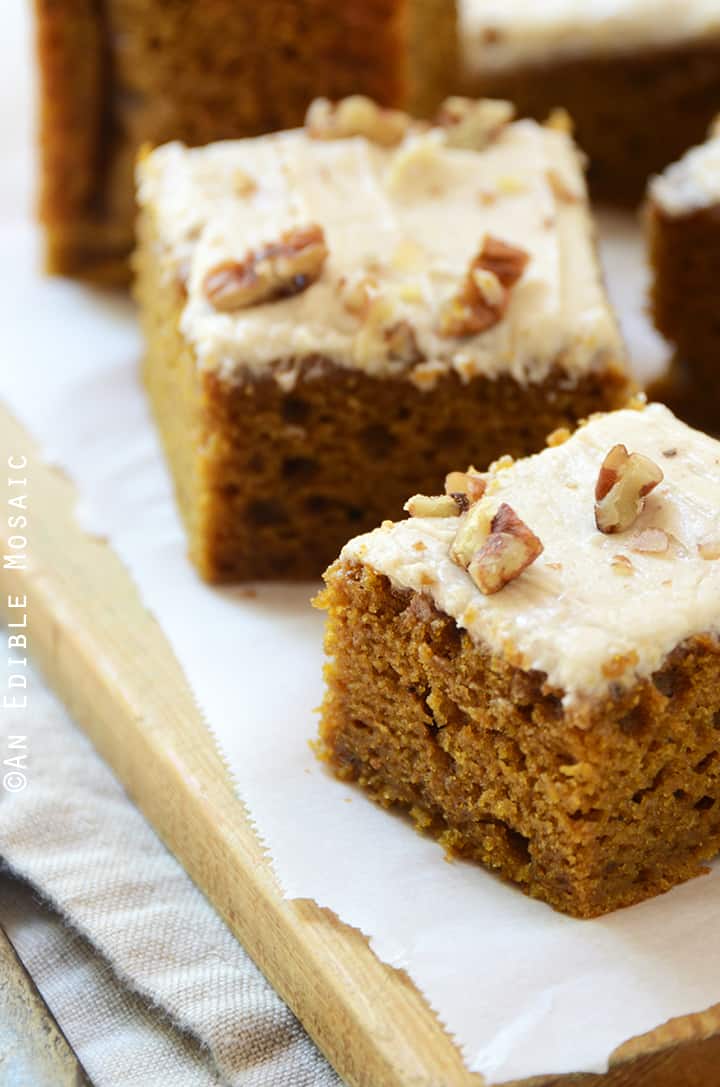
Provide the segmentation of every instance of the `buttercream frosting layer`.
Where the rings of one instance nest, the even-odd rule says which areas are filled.
[[[720,136],[716,136],[705,143],[690,150],[680,159],[666,168],[662,174],[652,179],[649,188],[650,197],[663,212],[672,217],[679,217],[699,211],[720,203]]]
[[[526,668],[546,672],[549,683],[563,691],[566,702],[605,695],[614,683],[624,687],[660,668],[670,652],[691,635],[720,632],[720,443],[678,421],[666,407],[656,404],[641,410],[624,410],[595,417],[564,443],[492,473],[488,493],[507,503],[540,539],[545,551],[518,577],[492,596],[482,595],[465,570],[449,559],[459,519],[416,517],[385,525],[346,544],[342,559],[362,562],[389,578],[396,587],[423,593],[480,643]],[[631,530],[605,536],[595,527],[594,492],[599,469],[609,449],[619,443],[654,460],[664,473],[664,480],[647,498],[643,510]]]
[[[468,71],[479,78],[490,72],[543,64],[557,59],[620,54],[677,45],[720,33],[720,11],[715,0],[511,0],[460,0],[459,11],[464,62]]]
[[[181,277],[188,291],[180,326],[202,366],[228,376],[266,373],[271,362],[322,355],[340,365],[380,376],[404,373],[424,388],[452,369],[463,378],[509,374],[523,382],[540,382],[557,366],[573,380],[624,355],[616,324],[608,305],[597,262],[581,164],[570,137],[528,120],[507,124],[482,151],[447,146],[443,130],[413,128],[398,147],[382,148],[362,138],[316,141],[303,130],[191,149],[174,142],[156,150],[139,165],[139,203],[154,214],[169,280]],[[227,312],[217,312],[202,289],[208,272],[224,262],[242,261],[246,254],[278,239],[284,232],[313,223],[323,228],[328,254],[318,281],[294,296]],[[482,333],[453,338],[439,333],[441,310],[457,292],[488,235],[525,250],[530,258],[501,321]],[[418,365],[388,353],[386,330],[399,324],[411,329]],[[369,280],[380,305],[361,317],[347,301]]]

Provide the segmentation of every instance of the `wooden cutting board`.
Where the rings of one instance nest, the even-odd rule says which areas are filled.
[[[482,1087],[482,1077],[467,1072],[458,1051],[408,976],[379,962],[362,935],[310,901],[284,901],[270,867],[197,710],[183,674],[158,624],[143,606],[125,568],[107,545],[86,535],[74,524],[74,489],[60,473],[43,465],[29,436],[0,405],[0,486],[4,492],[6,474],[26,475],[30,516],[26,570],[0,568],[0,613],[13,623],[27,613],[29,650],[78,722],[127,789],[128,793],[294,1012],[350,1087]],[[532,1087],[720,1087],[720,1004],[706,1012],[677,1019],[620,1047],[608,1075],[534,1079]],[[7,491],[0,499],[0,555],[8,552],[12,530],[8,525]],[[29,460],[24,473],[5,471],[10,458]],[[9,601],[27,596],[27,608],[9,608]]]

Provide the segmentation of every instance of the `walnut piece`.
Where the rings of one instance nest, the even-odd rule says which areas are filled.
[[[600,469],[595,490],[595,519],[598,530],[606,534],[624,532],[634,524],[643,507],[645,498],[664,478],[663,472],[650,458],[638,453],[629,454],[624,444],[617,444],[607,454]]]
[[[445,130],[445,142],[447,146],[481,151],[499,135],[502,130],[515,116],[515,108],[510,102],[502,100],[482,99],[478,100],[457,96],[453,96],[446,99],[441,105],[436,118],[436,124]]]
[[[267,243],[256,251],[250,250],[242,261],[226,261],[209,270],[203,281],[203,290],[208,300],[217,311],[226,312],[281,299],[300,293],[317,280],[321,274],[328,252],[322,227],[313,224],[303,227],[293,228],[283,233],[278,242]]]
[[[530,258],[526,251],[488,234],[480,251],[470,263],[467,274],[458,293],[447,302],[440,313],[439,334],[445,337],[461,337],[481,333],[492,327],[502,319],[510,300],[510,292],[522,275]]]
[[[410,125],[411,118],[402,112],[381,107],[371,99],[363,95],[352,95],[334,103],[325,98],[315,99],[307,110],[305,125],[311,138],[321,140],[335,140],[360,136],[383,147],[394,147],[402,141]]]
[[[516,578],[544,551],[540,540],[506,503],[498,503],[494,498],[482,498],[471,506],[463,516],[450,552],[452,560],[466,569],[476,586],[486,595],[492,595]]]
[[[412,517],[447,517],[458,516],[467,505],[467,498],[463,504],[462,500],[465,496],[459,496],[460,502],[456,496],[447,494],[434,496],[429,496],[418,494],[411,497],[405,504],[403,508]]]

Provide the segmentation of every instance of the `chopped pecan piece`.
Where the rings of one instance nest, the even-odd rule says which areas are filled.
[[[700,541],[697,546],[698,552],[701,557],[706,560],[716,560],[720,558],[720,536],[716,535],[707,536]]]
[[[638,453],[629,454],[624,444],[617,444],[607,454],[600,469],[595,490],[595,518],[598,529],[603,533],[611,534],[625,531],[633,525],[643,507],[645,498],[664,478],[663,472],[650,458]]]
[[[243,197],[248,197],[254,194],[258,190],[257,182],[249,175],[239,168],[234,172],[233,179],[233,187],[236,194]]]
[[[328,252],[322,227],[314,225],[290,229],[282,234],[279,241],[266,244],[256,251],[250,250],[242,261],[226,261],[209,270],[203,281],[203,291],[215,310],[226,312],[288,297],[303,291],[320,277]]]
[[[506,242],[491,235],[487,235],[482,249],[477,259],[478,266],[492,272],[506,289],[512,288],[521,277],[529,260],[529,254],[521,248]]]
[[[563,444],[571,437],[571,431],[566,427],[559,427],[553,431],[547,436],[546,441],[547,446],[553,448]]]
[[[366,318],[372,302],[378,293],[378,280],[374,275],[365,274],[350,280],[343,278],[339,284],[342,301],[345,309],[351,314],[360,318]]]
[[[402,141],[410,125],[410,117],[399,111],[382,108],[370,98],[362,95],[352,95],[334,103],[325,98],[318,98],[312,102],[306,114],[305,125],[311,138],[321,140],[335,140],[360,136],[384,147],[394,147]]]
[[[496,509],[489,524],[489,532],[483,537],[483,530],[488,510],[475,519],[479,529],[477,536],[480,545],[474,550],[467,563],[462,562],[476,586],[486,595],[494,594],[516,578],[543,553],[543,546],[540,540],[506,503],[502,503]],[[474,511],[479,510],[486,504],[490,507],[491,503],[481,499],[463,516],[470,519]],[[466,558],[469,548],[469,539],[466,534],[458,551]]]
[[[419,350],[414,330],[408,321],[403,319],[386,329],[384,335],[389,359],[410,364],[419,362],[422,356]]]
[[[509,101],[486,99],[477,100],[453,95],[443,102],[436,117],[436,124],[446,130],[445,141],[448,146],[473,150],[481,150],[496,138],[502,130],[513,118],[515,114],[514,106]]]
[[[421,361],[422,355],[418,345],[415,331],[410,322],[402,317],[402,308],[395,294],[389,291],[385,293],[368,293],[368,303],[363,312],[358,311],[357,315],[362,322],[354,340],[354,356],[359,363],[377,365],[384,360],[409,366]]]
[[[463,495],[460,502],[452,495],[446,495],[429,496],[418,494],[411,497],[405,504],[403,508],[412,517],[445,517],[458,516],[465,507],[462,502]]]
[[[473,335],[486,331],[500,321],[508,306],[511,290],[521,277],[529,260],[529,254],[524,250],[503,241],[491,235],[487,235],[480,251],[470,264],[467,274],[459,292],[446,303],[440,314],[439,334],[446,337],[459,337]]]
[[[455,471],[448,474],[445,481],[445,493],[450,494],[462,493],[467,496],[469,503],[474,503],[485,495],[487,484],[486,478],[477,472],[474,468],[470,467],[466,472]]]
[[[553,130],[572,136],[574,131],[574,124],[571,114],[564,108],[560,107],[552,109],[545,122],[545,126]]]
[[[457,564],[467,570],[474,556],[490,536],[493,520],[498,511],[499,504],[494,498],[487,496],[470,505],[468,510],[463,516],[450,549],[450,557]]]

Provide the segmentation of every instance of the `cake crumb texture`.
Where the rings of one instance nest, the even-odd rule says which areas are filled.
[[[127,256],[133,243],[133,167],[138,148],[178,139],[195,146],[221,139],[254,135],[300,124],[310,100],[317,95],[336,97],[363,91],[387,105],[409,107],[426,116],[443,97],[446,73],[455,66],[456,32],[453,6],[442,0],[353,0],[339,5],[328,0],[266,0],[255,5],[228,0],[172,0],[171,4],[152,0],[35,0],[37,54],[40,73],[41,217],[46,229],[46,256],[48,271],[113,282],[127,279]]]
[[[524,670],[474,640],[423,593],[395,588],[387,577],[358,561],[339,560],[326,575],[327,586],[317,603],[327,610],[327,692],[322,710],[320,753],[340,779],[357,782],[381,805],[408,811],[418,829],[434,835],[448,851],[481,862],[530,894],[575,917],[593,917],[640,901],[704,872],[704,863],[720,849],[720,652],[716,639],[697,635],[676,648],[652,676],[581,706],[564,707],[562,690],[550,686],[542,672]]]

